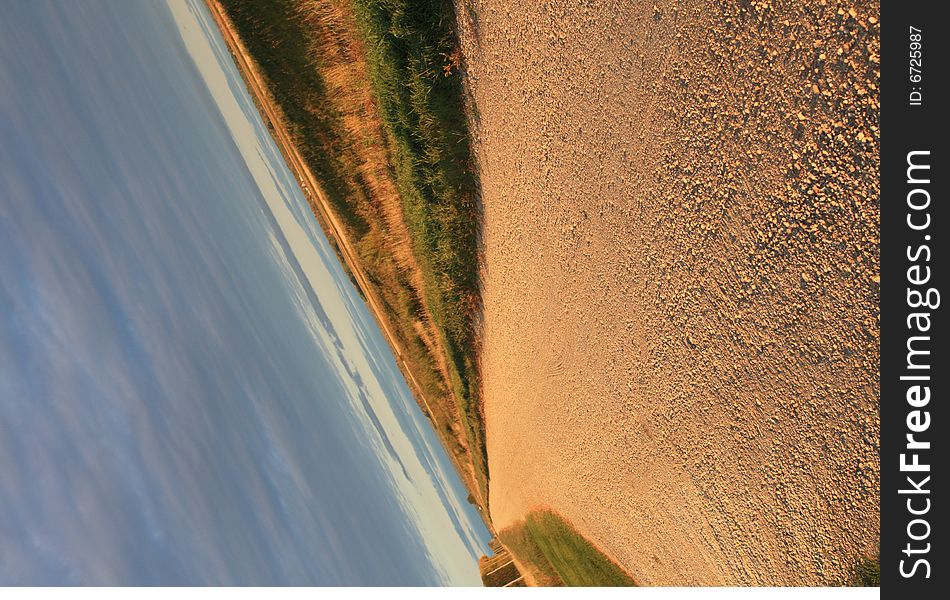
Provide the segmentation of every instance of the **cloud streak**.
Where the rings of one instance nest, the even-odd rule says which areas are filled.
[[[411,397],[374,323],[341,269],[256,113],[200,3],[169,5],[119,3],[15,4],[0,25],[0,227],[0,504],[0,583],[193,584],[425,584],[477,582],[476,559],[489,535],[465,501],[460,484]]]

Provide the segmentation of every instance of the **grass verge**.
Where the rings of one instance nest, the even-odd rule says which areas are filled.
[[[487,491],[487,456],[478,382],[474,322],[479,306],[477,234],[480,216],[476,199],[477,183],[473,170],[460,72],[461,57],[455,27],[454,4],[447,0],[353,0],[354,12],[365,42],[370,79],[387,132],[395,178],[402,201],[407,226],[425,285],[425,300],[447,353],[449,378],[461,414],[483,493]]]
[[[538,585],[594,586],[598,587],[619,586],[636,586],[635,582],[615,563],[596,548],[559,515],[550,511],[536,511],[529,514],[525,520],[499,532],[499,538],[526,568],[530,569]]]
[[[479,217],[475,202],[476,180],[471,170],[452,2],[377,2],[366,0],[218,0],[257,66],[293,143],[322,187],[367,278],[398,343],[397,362],[411,372],[426,411],[463,477],[487,508],[488,473],[477,376],[474,322],[478,308],[478,274],[476,240]]]

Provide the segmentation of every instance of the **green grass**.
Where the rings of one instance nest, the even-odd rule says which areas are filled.
[[[880,587],[880,561],[876,558],[865,558],[855,567],[855,585],[863,587]]]
[[[388,136],[393,170],[415,254],[426,285],[425,300],[448,354],[450,383],[457,399],[483,494],[487,497],[487,462],[476,365],[476,338],[473,324],[479,305],[477,235],[480,218],[476,201],[477,182],[473,172],[463,97],[453,3],[445,0],[353,0],[354,13],[365,42],[370,79]]]
[[[564,586],[563,582],[552,565],[545,556],[541,548],[535,541],[524,522],[522,522],[502,530],[499,534],[499,538],[509,550],[513,554],[519,559],[520,563],[530,569],[539,586]]]
[[[523,563],[533,568],[540,584],[547,585],[588,586],[635,586],[634,581],[618,566],[596,548],[561,517],[551,511],[538,511],[530,513],[526,520],[500,532],[499,537],[508,549]]]

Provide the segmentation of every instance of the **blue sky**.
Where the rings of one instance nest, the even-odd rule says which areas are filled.
[[[372,318],[340,267],[261,122],[203,5],[194,3],[11,3],[0,21],[0,584],[478,584],[477,560],[490,536],[470,505],[447,457],[412,399]]]

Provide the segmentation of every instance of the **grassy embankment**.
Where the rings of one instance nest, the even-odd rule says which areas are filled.
[[[474,326],[478,305],[476,178],[472,173],[451,2],[381,2],[370,0],[220,0],[250,55],[254,58],[297,148],[323,188],[383,306],[406,365],[430,409],[435,426],[466,481],[486,505],[488,476],[477,376]]]
[[[387,130],[396,181],[401,196],[406,221],[425,284],[425,301],[444,345],[448,361],[447,370],[451,389],[457,401],[483,498],[487,498],[488,471],[484,427],[477,369],[477,342],[474,322],[480,307],[477,238],[480,217],[477,199],[477,183],[472,162],[459,68],[461,59],[455,28],[454,4],[449,0],[354,0],[354,10],[366,44],[371,80]]]
[[[537,584],[547,586],[635,586],[634,581],[616,564],[596,548],[561,517],[551,511],[537,511],[529,514],[525,520],[507,528],[499,533],[499,538],[525,568],[529,569]]]

